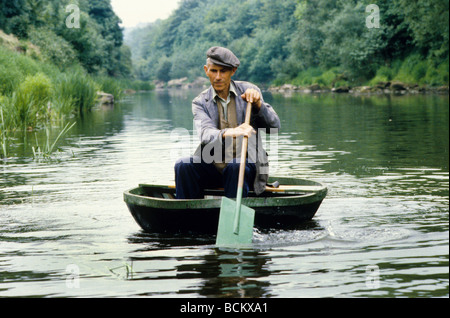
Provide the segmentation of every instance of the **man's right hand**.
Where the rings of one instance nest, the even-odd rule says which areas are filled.
[[[231,137],[235,138],[237,137],[244,136],[250,138],[252,134],[256,134],[256,132],[251,125],[249,125],[245,123],[243,123],[243,124],[235,128],[230,129],[226,130],[224,134],[223,133],[223,138]]]

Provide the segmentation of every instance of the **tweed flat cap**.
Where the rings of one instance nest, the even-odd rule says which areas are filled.
[[[211,62],[215,64],[232,68],[236,68],[239,67],[240,63],[239,59],[235,56],[233,52],[226,48],[215,46],[217,47],[211,47],[207,52],[207,57],[211,59]]]

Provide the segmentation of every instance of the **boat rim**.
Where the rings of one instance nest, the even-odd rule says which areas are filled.
[[[127,204],[131,204],[153,208],[174,209],[197,209],[220,208],[221,204],[221,197],[198,199],[182,199],[160,198],[134,193],[137,192],[145,186],[142,185],[137,186],[124,192],[124,200]],[[283,193],[272,197],[248,197],[242,199],[242,204],[251,207],[280,206],[293,206],[303,204],[313,203],[324,199],[327,193],[327,187],[321,183],[299,179],[292,179],[290,180],[305,181],[312,185],[320,186],[316,191],[305,192],[295,191],[299,193],[292,195],[292,192],[288,192],[289,195],[283,195]],[[162,188],[166,187],[169,188],[169,185],[154,185],[155,188],[161,187]]]

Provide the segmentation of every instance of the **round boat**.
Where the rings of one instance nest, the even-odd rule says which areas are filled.
[[[124,192],[124,199],[133,217],[143,230],[150,233],[167,233],[216,234],[217,232],[223,189],[212,189],[206,190],[204,199],[188,200],[179,200],[175,198],[175,186],[141,184],[137,187]],[[251,192],[247,198],[242,199],[242,204],[255,210],[255,227],[263,230],[272,229],[295,229],[305,222],[313,218],[327,193],[327,187],[317,182],[302,179],[284,178],[272,178],[268,181],[273,183],[277,181],[280,185],[276,187],[267,187],[265,192],[258,196]]]

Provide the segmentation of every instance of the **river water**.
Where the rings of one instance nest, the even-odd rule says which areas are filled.
[[[33,158],[29,148],[45,139],[41,130],[39,137],[30,132],[24,144],[16,139],[10,158],[0,162],[0,297],[257,297],[280,298],[321,297],[449,297],[449,96],[390,96],[358,97],[347,95],[295,95],[287,97],[265,94],[266,100],[272,104],[281,118],[282,130],[278,136],[265,138],[272,165],[272,175],[303,178],[325,183],[330,190],[314,219],[298,231],[255,232],[253,247],[245,250],[217,249],[212,237],[164,236],[144,233],[135,222],[123,201],[123,191],[142,183],[173,183],[173,165],[177,157],[187,153],[198,144],[193,129],[190,101],[199,91],[157,91],[130,96],[113,108],[100,108],[78,120],[56,153],[49,157]]]

